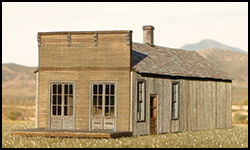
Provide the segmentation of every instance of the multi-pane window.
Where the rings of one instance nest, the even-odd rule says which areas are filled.
[[[73,91],[73,84],[59,83],[52,83],[52,101],[51,99],[52,115],[55,116],[62,116],[60,115],[69,116],[73,116],[73,102],[74,104],[73,98],[74,100]]]
[[[114,90],[115,92],[114,88],[114,85],[112,84],[106,84],[105,87],[105,116],[114,116],[114,105],[115,97],[114,93],[115,95]]]
[[[146,100],[145,95],[145,81],[138,81],[137,88],[137,120],[140,121],[145,121],[145,98]]]
[[[178,115],[179,109],[178,110],[179,104],[179,83],[177,82],[173,82],[172,85],[172,108],[171,115],[171,119],[178,119]]]
[[[67,116],[73,116],[73,85],[71,84],[64,84],[64,115]]]
[[[103,85],[101,84],[94,84],[93,87],[93,116],[102,116],[102,103],[103,89]]]
[[[110,84],[106,83],[104,84],[93,84],[93,116],[114,116],[115,97],[115,84]]]

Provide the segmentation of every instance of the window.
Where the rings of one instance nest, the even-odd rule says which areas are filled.
[[[73,84],[63,83],[52,83],[51,86],[52,93],[51,102],[51,107],[52,111],[51,112],[53,116],[62,116],[60,115],[69,116],[73,116],[73,108],[74,102],[73,89]]]
[[[145,91],[145,81],[138,81],[137,88],[137,120],[140,121],[145,121],[145,99],[146,101],[145,94],[146,96]]]
[[[115,97],[115,84],[112,84],[107,83],[103,84],[93,84],[93,92],[92,96],[93,106],[93,116],[102,116],[113,117],[114,115]]]
[[[178,110],[179,104],[179,82],[173,82],[172,85],[172,108],[171,115],[171,119],[178,119],[179,109]]]

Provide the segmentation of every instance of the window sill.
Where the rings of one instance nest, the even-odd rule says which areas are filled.
[[[145,120],[137,120],[136,123],[145,122],[147,121]]]

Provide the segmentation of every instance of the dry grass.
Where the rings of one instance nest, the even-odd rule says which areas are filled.
[[[35,124],[32,122],[24,122],[18,123],[12,122],[2,123],[2,147],[5,148],[25,148],[23,147],[32,148],[153,148],[157,147],[162,148],[174,148],[179,147],[184,148],[201,147],[218,148],[222,147],[231,148],[238,148],[242,147],[247,148],[248,146],[248,127],[235,127],[227,129],[216,129],[210,130],[192,131],[194,132],[189,131],[177,133],[165,134],[150,135],[146,136],[130,137],[125,137],[113,139],[102,139],[80,138],[63,138],[57,137],[53,138],[47,137],[34,137],[14,136],[10,135],[12,130],[28,128],[34,128]]]

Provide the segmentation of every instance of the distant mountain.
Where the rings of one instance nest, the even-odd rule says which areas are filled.
[[[5,63],[7,64],[2,64],[2,99],[35,99],[36,83],[36,76],[34,72],[37,68],[38,67],[28,67],[11,63]]]
[[[239,52],[244,54],[248,54],[249,53],[245,51],[238,48],[233,47],[229,46],[226,45],[218,42],[214,40],[209,39],[205,39],[197,43],[193,44],[185,44],[185,45],[181,47],[181,49],[186,50],[196,51],[205,49],[214,48],[226,50],[229,50]]]
[[[218,42],[214,40],[209,39],[205,39],[195,44],[185,44],[185,45],[181,47],[181,49],[186,50],[196,51],[205,58],[209,61],[214,64],[222,70],[228,73],[236,79],[234,80],[233,81],[233,87],[238,88],[248,88],[248,52],[245,51],[238,48],[232,47]]]
[[[205,49],[197,51],[197,52],[209,61],[214,64],[222,70],[228,73],[235,78],[233,81],[233,87],[240,88],[248,88],[248,55],[239,52],[227,50],[218,49],[214,48],[209,48],[211,49]]]

